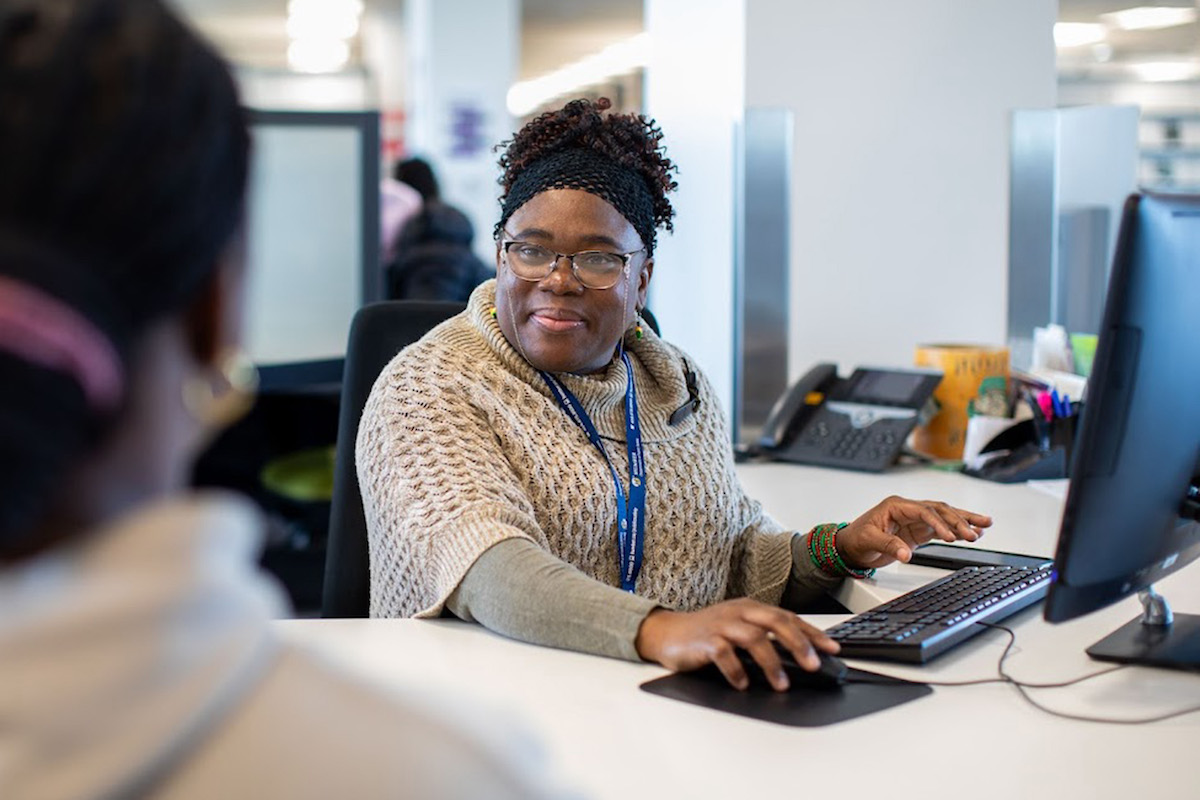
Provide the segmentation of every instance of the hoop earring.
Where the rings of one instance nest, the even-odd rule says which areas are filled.
[[[247,355],[241,349],[233,349],[223,354],[213,370],[204,370],[190,376],[183,382],[182,397],[184,407],[195,420],[208,428],[217,429],[228,426],[242,417],[253,407],[259,382],[258,371]]]

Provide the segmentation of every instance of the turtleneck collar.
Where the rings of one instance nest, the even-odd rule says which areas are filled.
[[[685,378],[686,365],[678,351],[664,342],[647,327],[639,340],[631,331],[625,335],[624,348],[631,355],[643,437],[646,442],[671,440],[690,430],[694,423],[694,414],[674,425],[670,425],[671,414],[688,401],[689,393]],[[621,360],[615,357],[602,372],[586,375],[559,373],[555,375],[579,399],[603,437],[624,442],[624,404],[627,381],[626,370]],[[549,398],[550,393],[539,374],[509,342],[491,313],[495,305],[496,280],[492,279],[476,288],[469,299],[466,315],[471,325],[484,339],[489,349],[510,373]]]

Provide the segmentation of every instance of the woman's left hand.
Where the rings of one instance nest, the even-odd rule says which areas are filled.
[[[893,496],[886,499],[836,533],[837,548],[846,562],[852,567],[864,569],[878,568],[895,561],[909,562],[914,548],[935,539],[951,542],[958,540],[976,541],[993,522],[988,516],[953,507],[941,501],[919,501]]]

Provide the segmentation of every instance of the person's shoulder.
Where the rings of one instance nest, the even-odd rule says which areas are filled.
[[[437,324],[416,341],[401,349],[382,370],[382,374],[393,380],[415,379],[427,382],[448,379],[461,374],[462,365],[477,362],[487,350],[486,343],[464,311]]]
[[[285,645],[276,665],[180,773],[179,790],[169,796],[233,796],[253,784],[256,796],[319,797],[394,797],[402,786],[404,795],[435,797],[546,797],[549,793],[540,786],[539,766],[503,743],[507,732],[489,732],[496,720],[463,716],[451,701],[439,708],[434,700],[413,698],[373,684],[297,647]]]

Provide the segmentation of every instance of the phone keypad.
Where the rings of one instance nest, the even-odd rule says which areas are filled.
[[[857,427],[844,415],[821,409],[809,425],[805,427],[789,460],[828,466],[838,466],[856,469],[881,470],[891,463],[912,426],[909,420],[879,419],[864,427]]]

